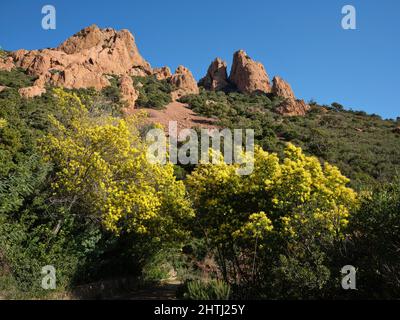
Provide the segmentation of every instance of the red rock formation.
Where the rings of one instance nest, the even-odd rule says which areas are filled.
[[[257,91],[259,91],[267,93],[271,91],[270,81],[264,67],[261,63],[254,61],[242,50],[241,50],[234,53],[232,68],[229,79],[233,83],[234,83],[239,91],[243,93],[251,93]]]
[[[208,69],[206,76],[199,81],[199,85],[204,87],[205,89],[214,91],[223,90],[229,86],[228,78],[227,73],[227,63],[219,58],[216,58],[211,64]]]
[[[126,30],[116,31],[110,28],[104,29],[100,29],[94,25],[82,30],[68,39],[57,48],[55,49],[34,50],[30,51],[24,50],[19,50],[12,53],[13,58],[17,66],[26,69],[30,75],[38,76],[40,80],[36,85],[41,86],[48,82],[54,85],[69,88],[85,88],[92,87],[100,89],[110,84],[106,76],[107,74],[120,75],[131,74],[129,75],[139,74],[144,75],[151,74],[151,67],[141,56],[136,46],[134,38],[130,32]]]
[[[171,84],[177,88],[171,94],[173,100],[176,100],[185,95],[192,94],[199,94],[199,89],[197,83],[189,69],[181,65],[176,70],[169,80]]]
[[[0,71],[8,71],[8,72],[12,70],[15,66],[13,62],[13,58],[11,57],[7,57],[9,58],[0,59]]]
[[[46,89],[42,87],[36,86],[30,86],[32,87],[27,87],[19,89],[18,91],[21,96],[21,97],[28,98],[32,98],[36,96],[40,96],[46,92]]]
[[[272,93],[276,94],[275,95],[283,97],[289,99],[295,99],[295,96],[290,85],[288,83],[278,76],[275,76],[273,79]]]
[[[163,67],[159,68],[154,68],[153,70],[153,74],[158,80],[162,80],[169,79],[172,75],[171,71],[169,67]]]
[[[306,114],[306,113],[310,108],[310,106],[303,101],[305,100],[294,100],[286,99],[282,104],[278,106],[276,110],[279,114],[287,116],[302,116]]]
[[[135,89],[133,85],[133,81],[131,77],[127,75],[125,75],[121,77],[119,86],[122,98],[122,101],[126,102],[127,106],[128,109],[133,108],[134,108],[135,104],[136,101],[139,95],[137,91]]]
[[[295,96],[291,87],[288,83],[281,78],[276,75],[273,79],[272,93],[285,99],[280,106],[277,107],[276,111],[282,115],[293,116],[305,115],[305,114],[311,107],[302,100],[296,100]]]

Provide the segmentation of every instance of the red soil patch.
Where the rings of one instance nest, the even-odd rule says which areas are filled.
[[[146,123],[157,123],[163,125],[166,131],[168,131],[169,123],[171,121],[177,121],[178,132],[183,129],[196,128],[203,128],[207,129],[218,128],[214,123],[218,120],[197,115],[195,112],[188,108],[186,104],[181,103],[177,102],[173,102],[168,104],[165,109],[161,110],[157,110],[148,108],[136,109],[127,112],[132,114],[142,111],[146,111],[149,117],[146,119]]]

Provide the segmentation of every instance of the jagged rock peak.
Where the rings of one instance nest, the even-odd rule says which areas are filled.
[[[271,92],[270,80],[264,66],[260,63],[253,60],[247,55],[245,51],[241,50],[234,53],[232,66],[230,75],[229,80],[234,84],[235,84],[238,90],[243,93],[251,93],[257,91],[268,93]]]
[[[227,63],[220,58],[216,58],[210,65],[207,72],[206,76],[199,81],[199,85],[204,87],[205,89],[214,91],[223,90],[229,86],[227,71]]]
[[[41,78],[40,85],[44,86],[45,83],[68,88],[85,88],[92,87],[100,89],[111,84],[106,77],[110,74],[122,76],[127,74],[130,75],[144,75],[151,74],[152,71],[149,63],[144,60],[137,49],[133,35],[127,30],[116,31],[110,28],[101,29],[93,25],[82,30],[65,41],[58,48],[52,49],[34,50],[30,51],[21,49],[12,53],[13,60],[16,65],[26,70],[29,74]]]
[[[275,76],[273,79],[272,93],[273,93],[278,96],[290,99],[295,99],[295,96],[292,89],[290,85],[280,77],[279,76]]]
[[[127,58],[126,63],[131,63],[131,67],[148,67],[149,65],[140,55],[133,36],[129,30],[124,29],[117,31],[111,28],[100,29],[97,25],[92,25],[83,29],[62,43],[57,49],[63,51],[68,54],[74,54],[84,52],[93,48],[97,48],[97,51],[108,51],[109,55],[114,51],[120,51],[121,54],[127,54]]]

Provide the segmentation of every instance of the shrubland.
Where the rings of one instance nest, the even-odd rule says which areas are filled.
[[[175,275],[184,283],[179,296],[187,299],[266,298],[270,299],[359,298],[393,298],[398,296],[400,288],[399,261],[400,193],[398,180],[392,181],[399,167],[399,135],[395,129],[399,122],[360,112],[348,111],[337,103],[327,106],[312,105],[312,109],[305,117],[284,117],[274,112],[281,99],[270,95],[208,92],[182,98],[195,111],[203,115],[216,118],[223,128],[254,128],[256,141],[254,172],[247,176],[236,175],[236,166],[219,161],[216,165],[201,164],[193,167],[152,164],[147,161],[142,114],[124,117],[116,77],[111,82],[111,86],[98,92],[92,89],[70,90],[49,87],[43,96],[28,100],[19,96],[18,89],[32,84],[34,80],[19,69],[0,73],[0,84],[8,87],[0,95],[0,295],[9,298],[44,298],[53,296],[41,288],[41,267],[54,264],[57,271],[57,292],[64,293],[84,284],[123,277],[155,281]],[[169,102],[171,89],[167,83],[148,77],[133,79],[140,92],[139,106],[161,108]],[[340,286],[340,269],[349,263],[357,268],[357,291],[344,291]]]

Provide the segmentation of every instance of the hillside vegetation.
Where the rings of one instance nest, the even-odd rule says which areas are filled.
[[[266,149],[281,154],[287,142],[291,142],[302,148],[304,152],[316,156],[322,160],[337,165],[343,173],[351,179],[351,185],[359,190],[369,186],[391,181],[396,173],[400,172],[400,130],[394,129],[400,125],[400,121],[384,120],[376,115],[369,115],[361,111],[346,111],[338,102],[328,106],[321,106],[316,103],[311,103],[312,108],[305,116],[287,117],[277,114],[274,110],[280,102],[280,98],[261,94],[246,95],[238,93],[211,92],[203,90],[200,95],[192,95],[182,98],[181,102],[188,103],[193,110],[205,116],[218,118],[220,126],[231,128],[254,128],[256,142]]]
[[[132,277],[141,283],[156,282],[174,275],[183,283],[178,296],[189,299],[263,298],[267,299],[362,298],[395,298],[400,294],[400,260],[397,253],[400,247],[400,193],[398,180],[393,181],[399,164],[399,134],[395,132],[396,122],[358,112],[344,111],[339,104],[323,107],[316,105],[305,117],[282,117],[273,111],[281,101],[273,96],[201,91],[200,95],[181,98],[195,111],[205,116],[218,118],[221,126],[232,128],[255,128],[256,134],[255,171],[249,176],[236,176],[236,167],[222,162],[214,165],[200,165],[193,168],[149,163],[146,157],[147,144],[143,138],[146,128],[142,116],[123,117],[117,78],[111,80],[111,86],[99,92],[91,89],[69,90],[47,87],[47,94],[29,100],[19,97],[18,88],[33,84],[34,79],[17,68],[10,72],[0,72],[0,85],[9,87],[0,92],[0,295],[9,298],[48,298],[74,290],[77,286],[103,280]],[[170,88],[154,79],[135,79],[135,84],[141,83],[141,100],[147,108],[155,100],[159,109],[167,102]],[[357,268],[357,291],[341,290],[341,268],[349,263]],[[41,268],[51,264],[57,269],[57,289],[53,291],[41,288]]]

